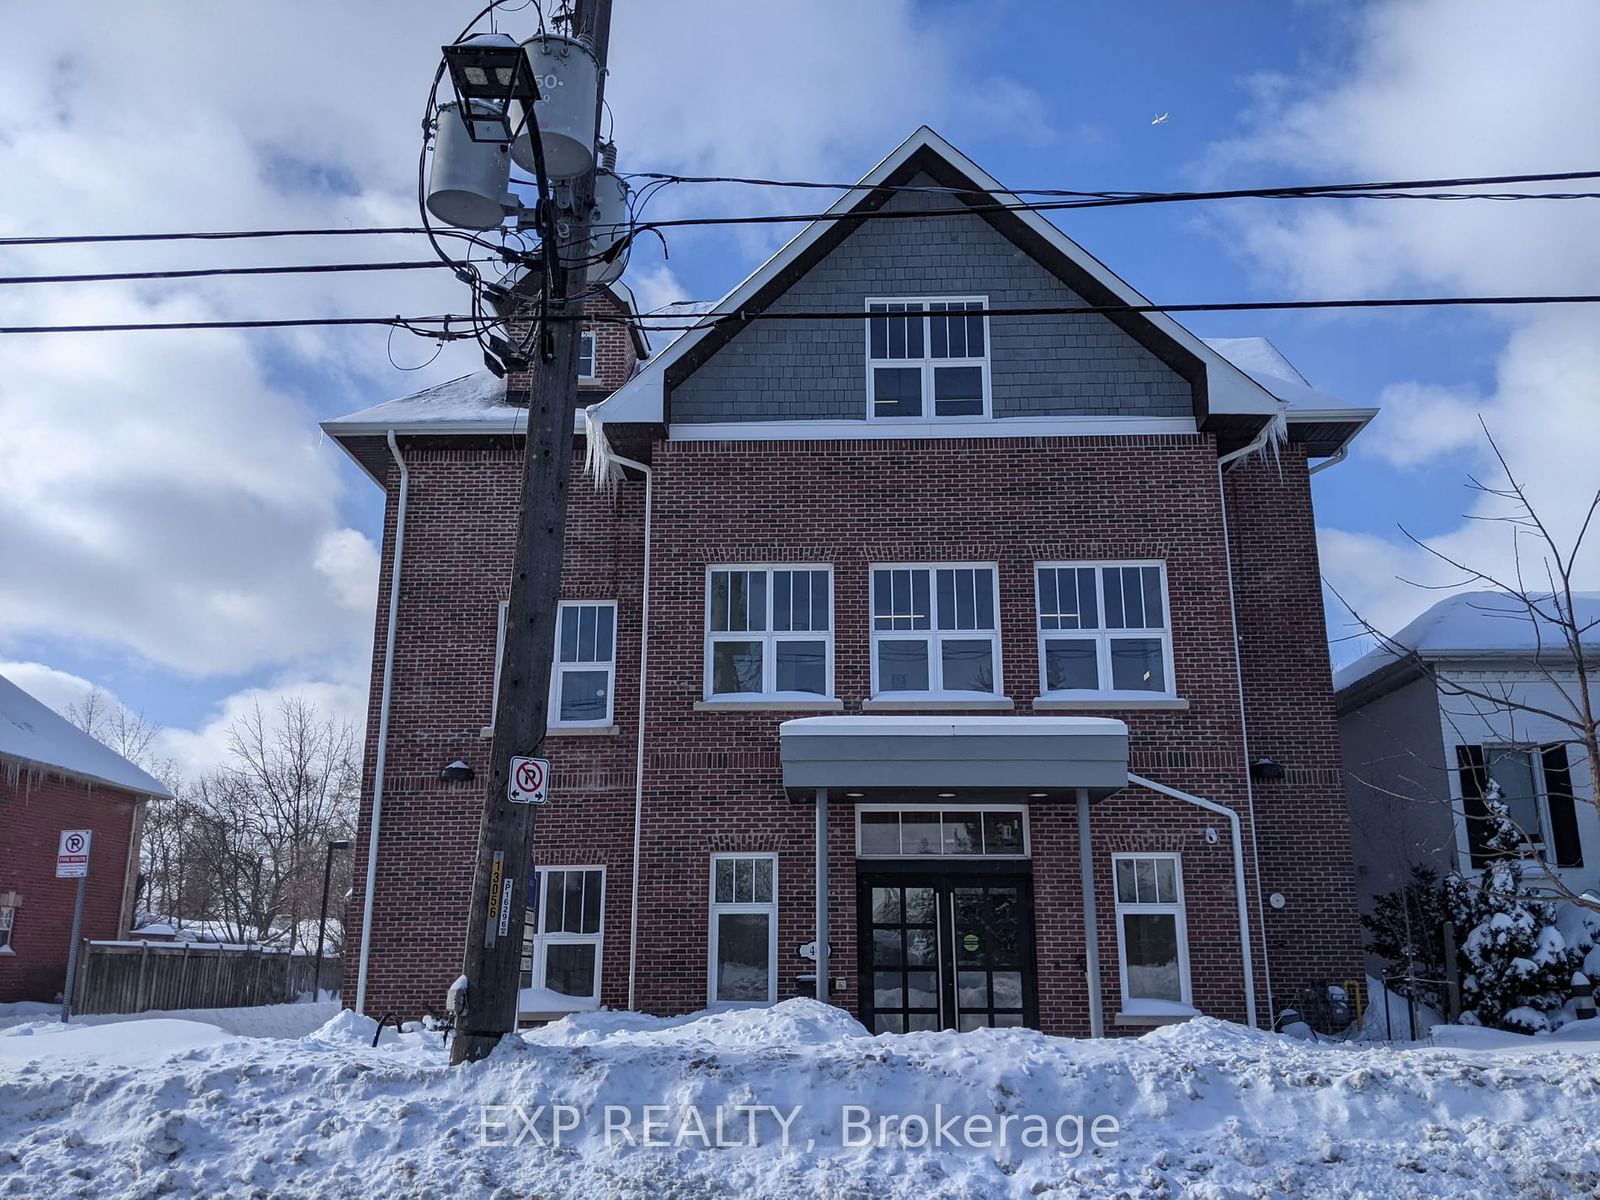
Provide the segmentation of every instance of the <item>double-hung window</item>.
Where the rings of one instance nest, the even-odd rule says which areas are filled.
[[[978,311],[987,308],[985,296],[903,299],[868,299],[868,415],[872,419],[984,417],[990,412],[990,382],[987,317]]]
[[[1121,692],[1173,695],[1172,644],[1167,610],[1164,568],[1160,563],[1038,564],[1036,577],[1040,662],[1044,695]]]
[[[613,718],[616,602],[562,602],[559,606],[550,687],[549,718],[552,725],[568,727],[609,727]]]
[[[538,889],[526,917],[526,932],[521,962],[521,987],[534,993],[523,997],[523,1011],[564,1011],[598,1007],[600,992],[604,888],[604,869],[600,867],[546,867],[538,870]]]
[[[0,905],[0,952],[12,953],[12,940],[16,908],[11,905]]]
[[[937,566],[875,566],[872,571],[872,681],[875,696],[897,693],[980,693],[998,696],[1000,688],[997,575],[993,564]]]
[[[813,699],[830,695],[832,676],[832,605],[830,568],[815,566],[749,567],[713,567],[708,574],[707,636],[705,690],[708,700],[760,697]]]
[[[777,996],[777,857],[772,854],[720,854],[712,855],[708,994],[711,1005],[751,1005],[775,1003]]]
[[[612,724],[616,644],[616,603],[612,601],[563,601],[558,608],[554,657],[551,668],[547,718],[550,728],[608,727]],[[491,699],[491,724],[483,729],[483,736],[490,737],[497,704],[504,653],[508,603],[500,602]]]
[[[1124,1011],[1143,1002],[1148,1008],[1165,1004],[1187,1007],[1191,1004],[1189,968],[1180,858],[1171,854],[1149,855],[1113,854],[1118,944]]]
[[[578,371],[579,379],[592,380],[597,377],[596,350],[598,336],[594,331],[584,331],[580,336]]]

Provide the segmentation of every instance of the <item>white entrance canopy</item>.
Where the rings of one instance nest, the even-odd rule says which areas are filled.
[[[932,717],[850,715],[793,719],[780,724],[780,750],[785,788],[804,794],[821,789],[947,789],[952,787],[1050,792],[1054,796],[1069,796],[1084,788],[1096,799],[1128,786],[1128,735],[1125,723],[1107,718],[987,716]]]

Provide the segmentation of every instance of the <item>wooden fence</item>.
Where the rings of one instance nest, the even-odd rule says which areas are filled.
[[[121,1013],[198,1008],[240,1007],[293,1002],[314,991],[315,955],[222,944],[84,940],[80,954],[72,1009],[79,1014]],[[340,959],[323,957],[320,990],[335,990],[341,985]]]

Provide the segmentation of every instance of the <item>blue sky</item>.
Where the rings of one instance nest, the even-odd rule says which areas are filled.
[[[1600,167],[1599,86],[1583,49],[1600,43],[1600,9],[1581,0],[1512,7],[1471,0],[1109,4],[884,0],[877,4],[618,0],[610,91],[623,169],[853,180],[924,120],[1011,187],[1166,189]],[[85,337],[0,346],[0,473],[0,555],[14,565],[0,585],[0,669],[58,705],[94,682],[169,728],[163,749],[191,771],[213,762],[225,722],[251,702],[299,691],[347,719],[361,718],[369,663],[380,493],[315,431],[315,422],[475,368],[471,351],[454,346],[421,371],[394,370],[382,334]],[[331,12],[309,1],[199,12],[174,2],[80,14],[38,1],[10,10],[17,31],[0,60],[0,233],[411,223],[418,118],[437,49],[477,5],[393,4],[375,29],[353,5]],[[1475,421],[1483,413],[1562,520],[1593,485],[1598,332],[1587,312],[1206,315],[1186,322],[1202,336],[1268,335],[1320,390],[1385,408],[1350,460],[1316,479],[1325,572],[1380,625],[1396,626],[1429,600],[1394,578],[1431,569],[1396,531],[1397,521],[1461,554],[1505,566],[1510,548],[1468,513],[1464,476],[1487,468]],[[1254,201],[1060,214],[1062,227],[1147,295],[1174,302],[1295,296],[1600,289],[1600,230],[1586,205]],[[439,311],[463,304],[459,284],[418,275],[0,293],[7,321]],[[0,251],[6,273],[416,255],[415,245],[349,240],[340,245],[173,244],[129,251]],[[676,232],[668,261],[645,245],[627,275],[645,304],[718,296],[763,259],[786,232]],[[818,192],[679,187],[662,194],[653,216],[821,208]],[[423,363],[432,348],[402,337],[391,348],[401,364]]]

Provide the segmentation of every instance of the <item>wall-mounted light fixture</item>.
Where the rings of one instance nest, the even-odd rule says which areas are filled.
[[[472,781],[475,777],[475,773],[472,767],[462,760],[458,759],[446,765],[440,772],[439,779],[444,782],[451,783]]]
[[[1251,762],[1249,770],[1252,778],[1262,782],[1274,782],[1283,780],[1286,775],[1285,768],[1267,755],[1263,755]]]

